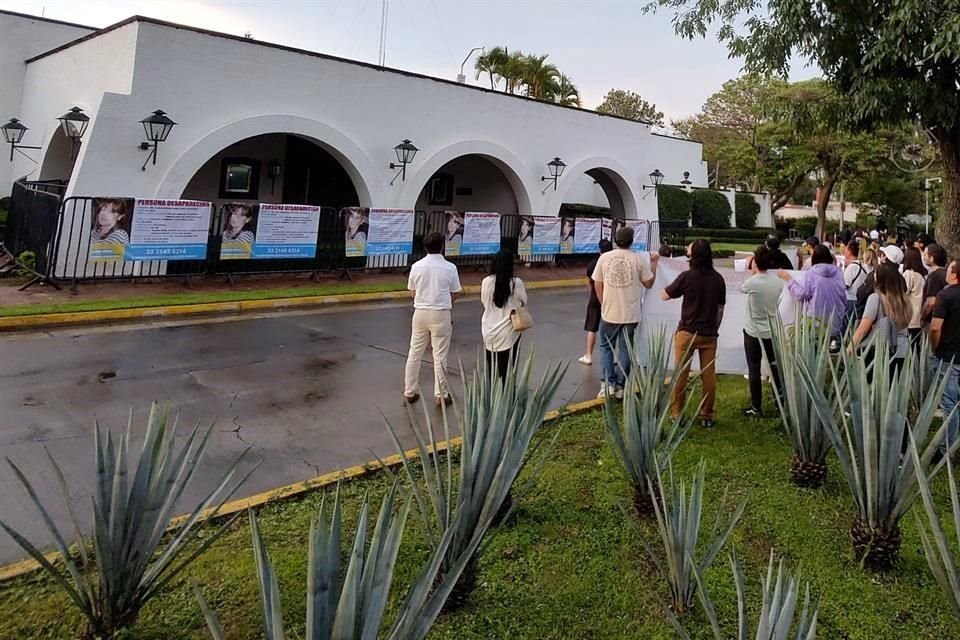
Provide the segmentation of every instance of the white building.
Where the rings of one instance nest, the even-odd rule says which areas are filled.
[[[679,184],[687,171],[693,187],[706,187],[706,168],[699,143],[656,134],[648,124],[316,53],[136,16],[101,30],[0,11],[0,123],[15,117],[29,128],[20,144],[39,148],[0,162],[0,193],[9,193],[14,179],[65,181],[65,196],[106,196],[197,199],[218,202],[244,197],[262,202],[300,203],[334,207],[355,206],[492,211],[508,214],[557,215],[564,202],[608,206],[614,217],[657,220],[657,199],[649,175],[659,169],[666,184]],[[151,160],[140,120],[161,109],[177,123]],[[57,118],[76,105],[91,119],[78,149],[66,137]],[[399,177],[394,146],[408,139],[420,150]],[[567,167],[556,183],[545,179],[551,159],[560,157]],[[227,175],[252,176],[246,194],[227,184]],[[758,224],[770,225],[768,212]]]

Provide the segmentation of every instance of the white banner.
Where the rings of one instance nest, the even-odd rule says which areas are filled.
[[[599,248],[598,244],[601,238],[601,219],[597,218],[576,218],[576,233],[574,245],[574,253],[595,253],[599,252]]]
[[[150,260],[205,260],[211,212],[211,203],[203,201],[181,200],[155,200],[137,199],[135,203],[129,244],[126,248],[124,259],[129,261]]]
[[[375,209],[371,208],[369,212],[369,231],[366,242],[366,256],[397,254],[409,254],[413,251],[414,209]]]
[[[459,255],[491,255],[497,253],[500,249],[501,230],[500,225],[500,214],[493,212],[466,212],[465,217],[463,237]]]

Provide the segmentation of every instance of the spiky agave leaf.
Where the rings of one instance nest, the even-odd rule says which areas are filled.
[[[132,412],[123,435],[116,441],[108,430],[105,438],[98,424],[94,431],[96,477],[93,512],[92,553],[88,554],[81,539],[77,540],[81,564],[75,562],[65,539],[23,472],[12,461],[7,461],[52,536],[55,547],[63,559],[66,572],[58,569],[45,559],[39,550],[7,524],[0,522],[0,526],[51,575],[83,613],[88,626],[81,634],[86,637],[112,636],[119,630],[133,624],[143,606],[161,589],[175,579],[187,565],[221,536],[232,523],[232,518],[198,545],[192,545],[198,523],[215,513],[250,474],[234,484],[233,480],[245,452],[224,473],[219,483],[200,500],[186,518],[164,541],[180,499],[191,482],[208,445],[212,427],[202,432],[197,424],[178,451],[175,444],[176,420],[171,421],[167,411],[152,403],[143,444],[131,479],[130,443],[134,429]],[[80,529],[73,512],[63,471],[51,456],[50,461],[64,497],[73,528],[78,533]]]
[[[646,509],[653,497],[650,493],[648,481],[665,470],[677,448],[690,428],[683,425],[682,414],[676,419],[670,419],[672,395],[678,383],[678,376],[670,376],[667,330],[661,326],[651,331],[647,341],[648,355],[646,364],[640,361],[635,344],[631,346],[632,361],[623,401],[622,417],[618,420],[615,400],[607,395],[604,406],[606,431],[613,450],[624,467],[638,500],[645,504],[637,507]]]
[[[937,582],[951,606],[956,616],[960,619],[960,570],[932,496],[928,478],[918,471],[916,475],[926,521],[917,513],[916,518],[927,562]],[[956,543],[960,545],[960,495],[950,456],[946,456],[946,461],[954,535]],[[918,449],[915,440],[911,437],[911,456],[917,470],[922,468]]]
[[[799,362],[798,369],[806,391],[826,429],[857,508],[859,529],[892,535],[895,542],[900,520],[919,496],[915,469],[930,479],[943,468],[943,461],[935,465],[931,462],[946,434],[948,422],[944,422],[916,460],[911,456],[901,459],[901,449],[905,434],[920,442],[927,442],[939,401],[947,382],[944,376],[934,384],[911,425],[908,415],[911,394],[910,385],[904,382],[914,379],[914,368],[925,365],[911,349],[900,372],[895,372],[888,358],[877,357],[869,366],[862,358],[850,353],[843,353],[841,366],[833,365],[832,375],[834,388],[832,401],[805,362]],[[875,345],[878,354],[887,353],[887,343],[882,335]]]
[[[647,541],[639,527],[630,519],[636,530],[644,548],[670,587],[673,611],[677,613],[684,613],[692,607],[697,589],[696,575],[705,573],[725,543],[742,515],[746,505],[746,500],[741,502],[725,525],[721,526],[724,509],[719,509],[713,527],[707,536],[706,549],[697,560],[701,537],[701,525],[704,487],[705,483],[705,461],[701,460],[693,477],[689,493],[683,480],[676,481],[673,474],[672,465],[668,465],[668,484],[658,474],[656,490],[651,480],[651,493],[658,491],[659,500],[654,502],[654,507],[663,556],[656,552],[652,543]]]
[[[802,362],[820,388],[828,390],[828,397],[832,396],[832,389],[830,385],[831,363],[829,346],[831,337],[821,325],[808,318],[798,318],[789,333],[781,322],[770,322],[773,329],[772,340],[783,387],[782,392],[774,384],[775,398],[794,456],[801,460],[824,465],[830,448],[830,440],[822,421],[814,406],[812,397],[807,393],[799,371],[799,363]]]
[[[482,538],[496,517],[518,476],[532,458],[539,460],[534,469],[539,470],[553,440],[543,447],[531,446],[566,370],[566,366],[549,366],[535,389],[530,386],[534,359],[532,351],[523,364],[511,360],[505,381],[501,382],[495,371],[480,358],[472,375],[468,377],[461,368],[461,376],[464,381],[463,412],[459,419],[462,435],[459,476],[456,489],[450,456],[442,463],[436,451],[437,442],[429,412],[424,408],[427,433],[423,432],[414,413],[410,411],[411,425],[419,455],[416,464],[423,476],[422,481],[417,479],[414,466],[406,457],[395,428],[385,419],[386,426],[403,460],[403,467],[413,489],[430,544],[435,551],[448,531],[452,531],[441,574],[445,576],[469,548],[479,546],[472,543],[478,536]],[[450,437],[449,414],[442,406],[443,433],[448,442]]]
[[[797,619],[796,612],[800,597],[800,579],[785,570],[783,558],[781,559],[774,577],[774,553],[772,549],[766,575],[762,581],[762,599],[761,610],[755,632],[751,631],[748,616],[743,572],[739,559],[734,549],[730,555],[730,563],[736,585],[738,618],[736,640],[815,640],[818,614],[818,604],[811,601],[809,583],[804,588],[803,606]],[[702,573],[698,571],[695,576],[699,589],[698,594],[716,640],[726,640],[727,636],[723,634],[714,605],[705,587]],[[669,620],[683,640],[691,640],[691,636],[686,632],[673,612],[667,611]]]

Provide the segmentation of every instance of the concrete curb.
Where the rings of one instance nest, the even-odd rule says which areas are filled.
[[[402,464],[401,454],[394,454],[386,457],[325,474],[303,481],[255,494],[249,497],[228,502],[215,514],[217,518],[225,517],[253,508],[298,496],[313,490],[333,485],[341,481],[357,479],[376,473],[386,467],[392,467]],[[596,399],[568,405],[560,409],[547,412],[544,418],[544,423],[602,407],[604,403],[604,399]],[[0,583],[33,572],[41,567],[33,558],[18,562],[0,567]],[[459,447],[462,443],[462,437],[456,437],[446,441],[438,442],[436,450],[441,452]],[[183,522],[188,516],[182,514],[171,521],[170,528],[174,528]],[[403,453],[409,459],[419,458],[418,449],[409,449]],[[55,562],[61,555],[56,552],[49,552],[44,557],[51,562]],[[214,515],[213,510],[209,510],[202,514],[203,519]]]
[[[218,314],[234,314],[306,308],[340,304],[352,304],[402,299],[409,299],[410,293],[404,290],[380,292],[249,300],[209,303],[203,303],[97,311],[87,311],[0,317],[0,332],[64,326],[93,325],[119,321],[147,320]],[[568,288],[586,285],[585,279],[565,279],[561,280],[537,281],[525,283],[528,290],[537,289]],[[479,294],[480,285],[467,285],[463,291],[469,295]]]

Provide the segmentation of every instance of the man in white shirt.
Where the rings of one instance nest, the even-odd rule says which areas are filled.
[[[629,250],[634,240],[634,228],[624,226],[616,231],[614,250],[602,254],[592,275],[595,290],[601,305],[601,319],[598,335],[602,369],[601,388],[598,397],[615,396],[621,399],[625,382],[631,366],[629,348],[641,317],[642,287],[649,289],[654,285],[655,270],[659,255],[642,255]]]
[[[866,279],[868,274],[866,269],[859,260],[860,247],[858,242],[852,241],[845,245],[843,256],[845,264],[843,275],[846,292],[846,299],[844,331],[852,319],[856,316],[857,292]]]
[[[445,368],[452,332],[452,305],[457,293],[462,291],[456,266],[446,260],[441,253],[444,247],[444,236],[433,231],[425,237],[423,243],[428,255],[412,265],[408,282],[408,289],[414,292],[414,308],[410,346],[405,371],[404,399],[409,405],[420,399],[419,376],[422,358],[429,343],[432,349],[435,378],[435,402],[438,407],[443,403],[448,405],[452,403],[447,383]]]

